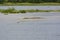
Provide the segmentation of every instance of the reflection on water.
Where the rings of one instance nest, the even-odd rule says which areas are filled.
[[[0,40],[60,40],[60,36],[56,36],[59,35],[60,35],[60,12],[44,12],[46,13],[42,12],[41,13],[37,12],[39,13],[33,13],[19,14],[10,14],[8,15],[0,14]],[[30,16],[39,16],[47,19],[43,20],[35,21],[23,21],[23,22],[20,20],[19,19],[23,17],[29,17]],[[20,21],[18,24],[17,21]]]
[[[34,9],[45,10],[60,10],[60,6],[0,6],[0,9],[5,9],[10,8],[14,8],[18,10],[27,10]]]

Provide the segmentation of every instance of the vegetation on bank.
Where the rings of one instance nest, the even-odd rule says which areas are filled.
[[[37,10],[39,9],[33,10],[17,10],[13,8],[8,8],[10,9],[0,9],[0,12],[6,14],[10,14],[21,13],[33,12],[60,12],[60,10]]]
[[[59,6],[60,4],[60,3],[2,3],[4,4],[0,4],[0,6]]]
[[[0,6],[34,6],[45,5],[43,6],[48,5],[56,5],[54,6],[59,5],[60,5],[60,0],[0,0]]]
[[[0,2],[1,4],[10,2],[13,3],[40,3],[51,2],[60,3],[60,0],[0,0]]]

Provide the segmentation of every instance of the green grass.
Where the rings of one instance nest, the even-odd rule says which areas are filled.
[[[0,6],[59,6],[60,4],[60,3],[53,3],[49,2],[51,3],[6,3],[0,4]]]
[[[19,10],[20,13],[26,13],[26,10]]]

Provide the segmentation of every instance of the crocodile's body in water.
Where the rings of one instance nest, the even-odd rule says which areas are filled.
[[[17,23],[29,21],[39,21],[45,18],[39,17],[24,17],[20,19],[19,20]]]
[[[26,18],[22,18],[25,19],[41,19],[41,17],[24,17]]]

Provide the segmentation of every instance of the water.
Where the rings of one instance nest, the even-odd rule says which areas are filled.
[[[10,8],[14,8],[18,10],[27,10],[34,9],[45,10],[60,10],[60,6],[0,6],[0,9],[5,9]]]
[[[60,12],[40,12],[42,13],[39,12],[37,13],[33,13],[19,14],[13,14],[5,15],[0,13],[0,40],[60,40]],[[30,16],[39,16],[45,18],[45,19],[38,21],[20,21],[20,23],[17,23],[17,21],[19,21],[21,17],[29,17]]]

